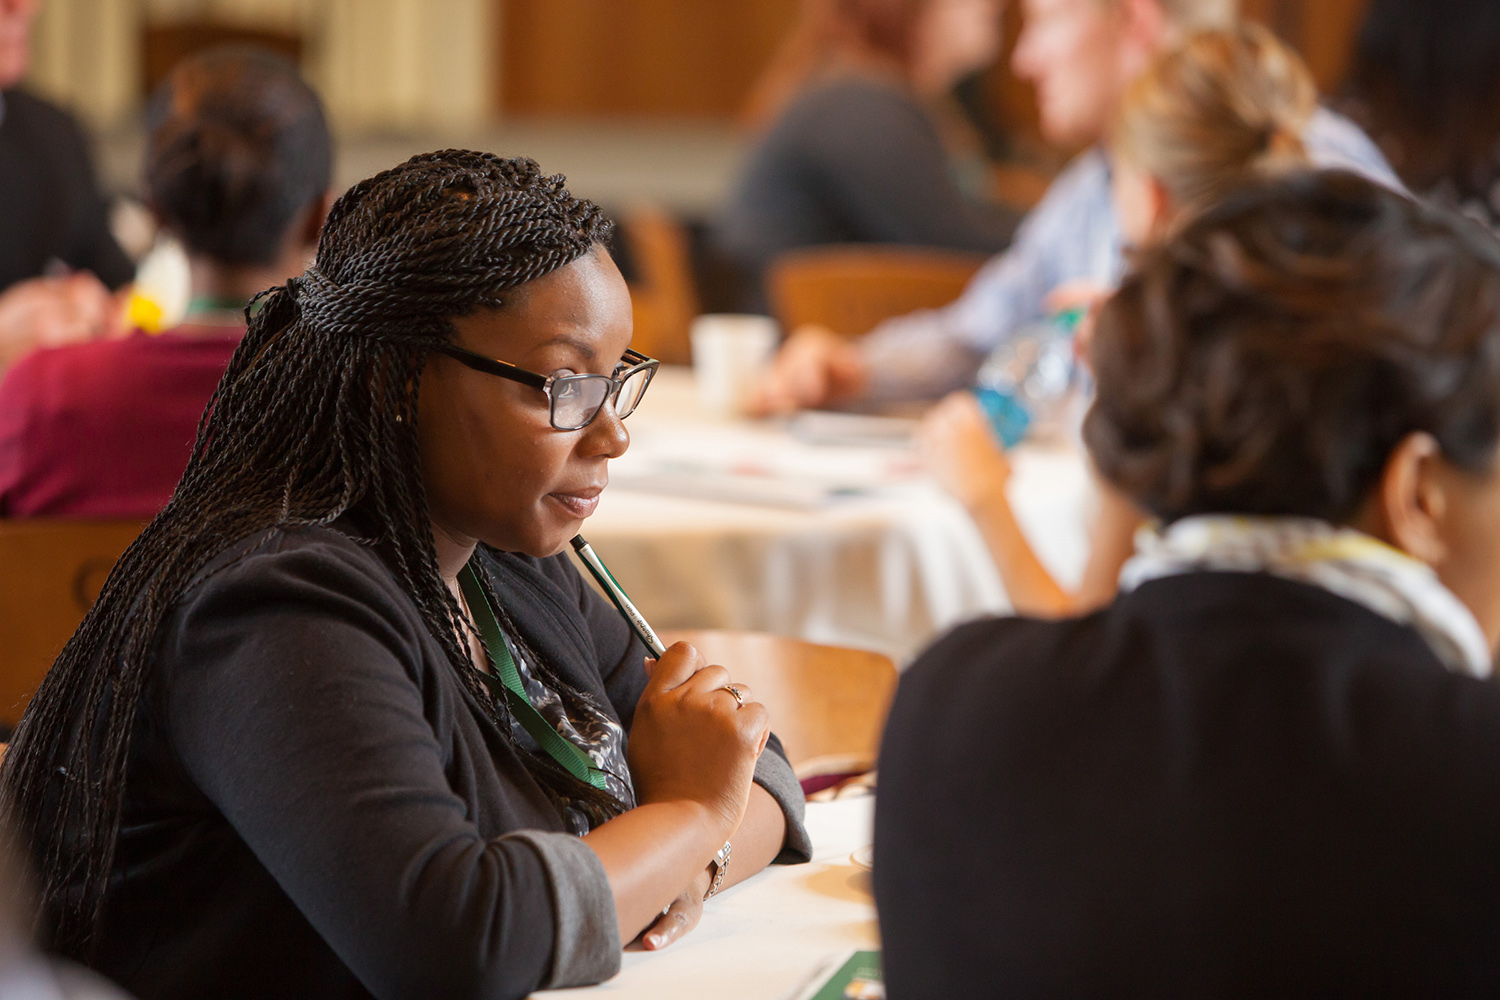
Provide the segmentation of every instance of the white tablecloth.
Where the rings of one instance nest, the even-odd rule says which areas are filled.
[[[612,484],[582,531],[656,628],[722,628],[769,632],[834,644],[877,649],[903,662],[939,633],[957,622],[1008,608],[1003,586],[976,527],[962,508],[917,471],[913,454],[900,447],[810,445],[798,439],[782,424],[716,420],[699,410],[690,373],[684,369],[662,369],[629,425],[633,441],[630,452],[611,463]],[[1084,560],[1087,474],[1076,451],[1024,447],[1016,453],[1012,495],[1018,516],[1044,561],[1064,580],[1077,580]],[[689,484],[713,481],[676,472],[701,472],[706,466],[741,475],[740,484],[766,483],[766,503],[736,503],[706,498]],[[804,495],[842,486],[853,490],[822,503],[804,502]]]
[[[879,947],[869,874],[850,863],[850,853],[871,843],[873,797],[808,804],[806,823],[814,845],[814,859],[808,865],[772,867],[708,901],[698,928],[661,952],[628,951],[620,975],[596,988],[538,993],[535,999],[606,996],[620,1000],[701,1000],[784,1000],[833,958],[852,950]]]

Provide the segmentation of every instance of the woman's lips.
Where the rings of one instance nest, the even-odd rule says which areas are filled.
[[[578,519],[584,519],[590,516],[597,507],[603,487],[593,487],[586,489],[569,492],[553,492],[547,496],[558,504],[571,516]]]

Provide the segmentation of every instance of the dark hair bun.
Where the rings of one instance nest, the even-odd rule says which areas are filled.
[[[1198,513],[1303,515],[1344,523],[1353,516],[1377,481],[1392,450],[1410,432],[1432,433],[1448,460],[1467,468],[1490,469],[1500,442],[1500,245],[1475,224],[1411,200],[1350,173],[1308,173],[1248,189],[1197,220],[1169,243],[1138,258],[1135,270],[1101,312],[1093,346],[1098,395],[1085,423],[1085,437],[1100,472],[1147,510],[1168,521]]]
[[[291,64],[270,52],[248,47],[217,48],[186,59],[175,68],[153,97],[147,116],[150,133],[146,158],[146,187],[153,207],[191,251],[230,264],[270,264],[280,254],[288,229],[314,201],[323,195],[331,181],[332,143],[320,100]]]

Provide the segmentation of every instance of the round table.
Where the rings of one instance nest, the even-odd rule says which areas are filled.
[[[834,416],[757,422],[718,418],[700,407],[689,369],[663,368],[628,426],[633,440],[629,452],[611,463],[611,485],[582,531],[650,622],[658,629],[713,628],[768,632],[819,642],[878,650],[903,663],[940,632],[961,621],[1009,609],[1002,583],[975,525],[964,510],[921,472],[908,442],[829,443],[829,434],[854,434],[869,428]],[[1077,580],[1085,558],[1088,475],[1077,450],[1026,446],[1015,452],[1012,497],[1017,515],[1042,558],[1065,582]]]

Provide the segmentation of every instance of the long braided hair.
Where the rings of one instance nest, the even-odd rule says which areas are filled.
[[[254,533],[279,526],[323,525],[349,514],[377,549],[475,698],[509,736],[509,712],[486,693],[470,663],[465,616],[440,577],[420,470],[417,420],[420,379],[428,352],[453,337],[452,318],[483,308],[499,308],[507,290],[565,266],[607,239],[611,227],[596,205],[569,195],[560,176],[544,176],[531,160],[452,150],[422,155],[355,185],[334,204],[323,230],[315,266],[264,295],[201,421],[191,460],[170,502],[123,555],[79,629],[63,650],[24,715],[0,772],[0,805],[30,842],[55,949],[86,960],[103,910],[120,827],[131,738],[159,627],[203,566],[226,547]],[[575,777],[540,753],[522,753],[528,769],[556,803],[579,804],[593,823],[620,812],[620,802]],[[528,660],[571,709],[586,699],[531,653]]]

